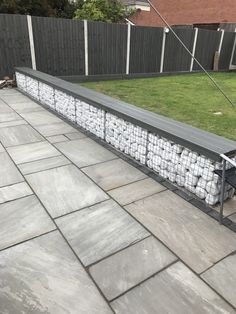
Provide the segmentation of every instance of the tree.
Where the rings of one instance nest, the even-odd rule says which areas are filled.
[[[0,0],[0,13],[22,14],[25,15],[27,14],[36,16],[59,17],[69,18],[73,18],[76,10],[77,9],[82,7],[83,0],[72,1],[66,0]]]
[[[48,0],[49,5],[50,5],[55,12],[57,17],[68,18],[73,18],[77,9],[81,8],[83,3],[84,3],[84,0],[78,0],[74,1],[70,0]]]
[[[81,8],[80,8],[75,11],[75,18],[84,20],[83,19],[96,21],[111,22],[119,22],[128,17],[135,12],[134,11],[133,9],[129,9],[124,5],[118,1],[114,0],[86,0],[83,4]]]
[[[43,1],[37,0],[2,0],[0,4],[0,11],[1,13],[22,14],[26,14],[44,16],[49,16],[53,15],[53,12],[50,6],[48,5],[47,0],[41,0]]]

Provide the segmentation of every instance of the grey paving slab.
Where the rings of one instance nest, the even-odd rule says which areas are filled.
[[[3,152],[5,152],[5,150],[1,143],[0,144],[0,153]]]
[[[79,139],[86,137],[86,135],[78,131],[75,132],[66,134],[66,135],[70,140],[74,140]]]
[[[100,186],[105,190],[109,190],[114,189],[123,185],[131,183],[148,177],[145,174],[135,168],[124,161],[120,159],[109,161],[104,163],[83,168],[83,171],[90,177]]]
[[[40,142],[23,145],[12,147],[7,148],[7,150],[10,155],[16,164],[19,164],[33,161],[47,158],[61,155],[59,151],[54,148],[51,144],[46,141],[42,142]]]
[[[21,94],[20,92],[19,94],[15,95],[2,95],[1,98],[5,102],[9,105],[19,103],[32,102],[32,100],[26,96]]]
[[[0,253],[0,312],[12,314],[22,313],[27,314],[91,314],[111,314],[112,312],[102,297],[85,271],[59,233],[56,231],[26,242],[11,248]]]
[[[0,140],[5,147],[16,146],[18,145],[31,143],[38,142],[43,140],[43,137],[29,125],[19,125],[17,126],[8,127],[4,128],[0,128]]]
[[[0,123],[7,122],[15,121],[16,120],[20,120],[21,118],[17,113],[13,112],[8,112],[10,113],[0,113]]]
[[[38,160],[18,165],[20,170],[23,174],[24,175],[32,173],[50,169],[58,167],[65,165],[67,165],[71,163],[67,158],[61,155],[59,156],[54,157]]]
[[[10,113],[14,112],[8,105],[1,100],[0,101],[0,113],[2,114],[6,113]]]
[[[16,120],[5,122],[1,122],[0,124],[0,128],[3,128],[12,126],[23,125],[27,125],[28,123],[24,120],[19,117],[20,120]]]
[[[22,113],[21,116],[32,125],[35,126],[37,126],[45,124],[49,124],[60,123],[61,121],[60,119],[51,113],[45,110],[39,110],[41,111],[26,113]],[[54,134],[48,134],[48,136],[51,135],[56,135]]]
[[[130,291],[118,299],[111,303],[114,309],[117,314],[155,314],[159,313],[178,314],[188,313],[195,314],[200,314],[211,313],[218,314],[235,313],[234,309],[231,307],[223,300],[200,279],[184,265],[180,262],[178,262],[146,281],[138,287]]]
[[[141,180],[109,191],[108,194],[118,202],[119,204],[124,205],[128,204],[159,192],[166,190],[166,188],[154,180],[150,178],[146,178],[146,179]]]
[[[57,123],[52,123],[41,125],[40,125],[34,127],[44,136],[51,136],[63,134],[69,133],[74,131],[75,130],[73,127],[66,123],[60,120],[58,121],[55,122]]]
[[[50,136],[46,138],[50,143],[56,143],[60,142],[69,141],[69,139],[64,135],[56,135],[54,136]]]
[[[0,99],[2,96],[15,95],[20,95],[20,93],[17,89],[13,88],[3,88],[5,89],[1,89],[0,92]]]
[[[236,222],[236,197],[235,195],[233,198],[229,199],[226,202],[225,200],[224,207],[224,216],[229,216],[229,220],[230,219],[235,222]],[[216,206],[215,205],[214,209],[219,212],[220,210],[220,205]],[[234,212],[235,214],[233,214]]]
[[[7,186],[0,188],[0,203],[2,203],[6,202],[20,198],[33,194],[32,190],[30,188],[25,181],[20,183],[15,184],[8,186]]]
[[[202,278],[221,295],[236,308],[236,251],[234,254],[227,257],[202,274]]]
[[[55,221],[85,266],[89,265],[135,242],[148,236],[149,234],[146,230],[124,211],[118,204],[111,200],[107,201],[60,218]]]
[[[52,216],[56,217],[84,207],[89,206],[102,201],[108,198],[106,194],[88,178],[78,169],[73,164],[61,167],[52,169],[28,175],[26,177],[33,189]]]
[[[94,141],[88,138],[87,138],[76,140],[60,143],[55,144],[56,147],[74,163],[79,167],[83,167],[99,163],[117,158],[118,157]]]
[[[236,213],[232,215],[228,218],[231,220],[236,223]]]
[[[2,152],[1,154],[0,152],[0,166],[1,164],[0,171],[0,187],[1,187],[24,181],[23,177],[22,176],[10,158],[6,152]]]
[[[199,273],[205,270],[216,262],[236,249],[236,234],[231,231],[214,220],[175,194],[170,191],[165,191],[126,206],[125,208],[151,231],[183,260],[190,267],[194,270]]]
[[[10,246],[39,235],[49,231],[55,229],[55,225],[50,218],[35,196],[28,196],[23,198],[2,204],[0,206],[0,250]]]
[[[42,110],[46,110],[38,104],[32,101],[27,101],[29,102],[16,103],[12,103],[8,105],[18,113],[20,114],[23,113],[33,112]]]
[[[149,237],[141,241],[96,264],[89,268],[90,273],[108,300],[114,299],[115,298],[137,284],[153,275],[176,260],[176,258],[169,250],[153,237]]]
[[[3,102],[4,101],[0,99],[0,115],[13,112],[13,110],[7,105]],[[7,112],[7,107],[9,109]]]

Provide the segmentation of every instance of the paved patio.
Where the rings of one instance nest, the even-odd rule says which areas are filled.
[[[117,313],[121,314],[186,313],[236,313],[236,234],[224,227],[195,207],[116,155],[15,90],[0,90],[0,290],[0,313],[8,314],[27,313],[66,314],[70,313],[96,314]]]

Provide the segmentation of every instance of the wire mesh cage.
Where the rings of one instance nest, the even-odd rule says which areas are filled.
[[[222,169],[222,164],[219,162],[215,162],[206,157],[175,143],[157,135],[158,134],[149,134],[148,152],[147,155],[147,166],[152,169],[160,175],[181,187],[183,187],[203,200],[205,200],[207,204],[214,205],[220,201],[221,183],[221,179],[214,171],[217,169]],[[226,184],[225,189],[224,198],[226,199],[233,196],[234,190],[232,187]],[[229,169],[230,165],[228,162],[227,166]]]

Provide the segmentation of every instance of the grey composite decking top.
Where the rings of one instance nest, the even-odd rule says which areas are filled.
[[[59,89],[98,107],[102,108],[140,126],[145,128],[150,131],[156,132],[160,135],[165,137],[175,142],[187,147],[215,160],[220,160],[220,155],[223,154],[230,155],[236,153],[236,142],[191,126],[171,119],[145,110],[95,91],[79,86],[44,73],[27,68],[21,67],[23,68],[16,68],[16,71],[30,76]]]
[[[25,137],[25,132],[19,132],[19,139],[14,147],[6,147],[12,135],[4,130],[9,128],[9,122],[5,121],[0,128],[0,165],[0,313],[51,314],[108,314],[112,313],[129,314],[190,313],[194,314],[217,313],[236,313],[235,302],[235,266],[236,234],[207,216],[159,183],[151,179],[139,169],[132,166],[120,158],[104,161],[96,152],[91,166],[84,167],[78,166],[76,156],[88,141],[90,148],[85,150],[89,159],[92,150],[98,152],[98,144],[90,139],[85,133],[81,139],[81,133],[74,128],[72,133],[67,133],[67,127],[52,128],[63,141],[67,137],[68,141],[62,143],[71,143],[64,152],[57,150],[58,143],[50,143],[44,131],[51,129],[33,125],[36,119],[22,120],[25,125],[30,126],[43,137],[43,141],[29,144],[20,144]],[[38,105],[29,99],[33,112]],[[51,119],[43,120],[44,125],[51,126]],[[21,99],[15,98],[15,104],[21,106]],[[19,120],[12,120],[11,127],[15,127]],[[14,90],[8,90],[10,94],[21,95]],[[7,110],[9,105],[5,102],[3,110]],[[8,119],[5,115],[0,113],[1,119]],[[2,93],[6,96],[5,92],[0,90],[0,101]],[[41,106],[41,111],[47,111]]]

